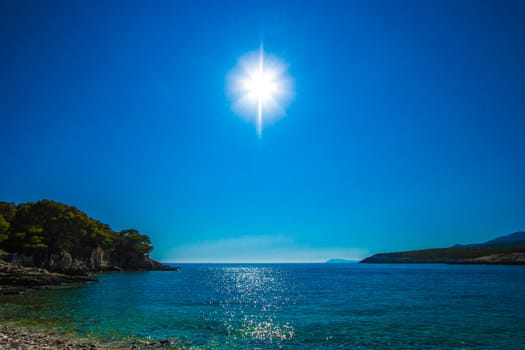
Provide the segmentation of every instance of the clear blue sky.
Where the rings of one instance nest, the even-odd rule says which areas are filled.
[[[482,241],[525,228],[525,1],[214,1],[4,1],[0,5],[0,200],[20,202],[49,198],[73,205],[117,229],[133,227],[151,236],[155,247],[153,257],[165,261],[316,261],[334,257],[358,258],[374,252],[441,246]],[[284,117],[257,137],[254,126],[235,115],[226,90],[226,76],[241,56],[258,48],[263,39],[266,50],[287,62],[295,84],[295,96]]]

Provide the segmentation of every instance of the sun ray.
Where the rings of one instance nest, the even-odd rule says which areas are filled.
[[[258,106],[257,127],[257,131],[259,138],[262,134],[262,98],[261,94],[264,93],[263,88],[264,87],[260,86],[264,84],[264,57],[263,46],[261,45],[259,56],[259,77],[261,81],[255,83],[258,85],[259,92],[258,101]]]

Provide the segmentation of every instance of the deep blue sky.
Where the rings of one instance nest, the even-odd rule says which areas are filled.
[[[0,1],[0,200],[20,202],[49,198],[71,204],[117,229],[134,227],[150,235],[155,246],[153,257],[166,261],[296,261],[362,257],[368,253],[478,242],[525,228],[525,3],[521,1],[261,1],[257,2],[151,1],[20,1]],[[226,90],[226,76],[241,56],[258,48],[262,39],[266,50],[287,62],[295,84],[295,97],[284,118],[266,129],[259,139],[254,126],[235,115]]]

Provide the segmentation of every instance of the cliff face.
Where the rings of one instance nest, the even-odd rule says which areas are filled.
[[[132,252],[117,255],[114,251],[96,247],[90,254],[82,256],[74,256],[70,253],[64,250],[58,253],[38,256],[29,256],[15,253],[6,255],[6,260],[12,264],[27,267],[34,267],[46,269],[47,271],[61,273],[71,275],[82,275],[93,272],[133,270],[167,270],[169,268],[143,254]]]
[[[80,274],[97,271],[109,271],[118,269],[111,262],[105,251],[102,248],[98,247],[93,249],[90,255],[86,257],[73,257],[68,251],[62,251],[57,254],[51,254],[42,264],[43,267],[50,271],[72,274]]]
[[[43,289],[54,288],[88,282],[99,282],[95,279],[83,276],[91,272],[134,270],[176,270],[180,268],[172,268],[165,266],[145,255],[134,253],[128,254],[124,257],[115,255],[97,246],[87,257],[73,257],[70,253],[63,251],[57,254],[52,254],[44,258],[35,256],[28,256],[17,254],[10,254],[0,249],[0,294],[14,294],[33,289]]]

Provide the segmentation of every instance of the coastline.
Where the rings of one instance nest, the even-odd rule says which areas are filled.
[[[92,350],[121,349],[185,349],[177,345],[174,339],[159,340],[150,340],[135,338],[111,340],[113,339],[100,339],[87,336],[83,337],[75,334],[64,334],[54,331],[41,330],[8,322],[0,322],[0,349],[36,350],[39,349],[88,349]]]
[[[97,338],[93,336],[71,333],[60,332],[52,328],[43,328],[36,324],[18,323],[0,316],[0,349],[17,349],[21,350],[44,349],[160,349],[184,349],[176,339],[153,340],[136,337],[130,338],[116,339]],[[101,273],[108,273],[108,271],[97,271],[85,276],[67,275],[48,271],[44,269],[35,267],[25,267],[0,260],[0,295],[19,294],[45,289],[63,289],[80,287],[87,283],[95,283],[99,282],[95,277]],[[158,264],[157,268],[143,269],[121,269],[112,272],[135,271],[178,271],[181,267],[174,267]]]
[[[525,252],[520,251],[500,254],[490,254],[478,256],[459,257],[455,256],[461,248],[443,248],[439,249],[433,249],[417,251],[411,251],[395,253],[379,253],[363,259],[360,263],[367,264],[439,264],[462,265],[484,265],[521,266],[525,265]],[[436,257],[436,251],[438,254]]]
[[[119,268],[118,270],[96,271],[89,271],[89,274],[83,275],[72,275],[54,272],[50,272],[46,269],[35,267],[27,267],[5,261],[0,258],[0,295],[17,294],[32,290],[45,289],[69,288],[87,283],[97,283],[99,280],[93,277],[96,273],[131,271],[178,271],[181,267],[170,267],[159,263],[149,258],[152,263],[152,268],[137,268],[131,269]]]
[[[53,273],[41,268],[33,267],[25,267],[0,260],[0,295],[5,294],[19,294],[31,290],[42,289],[65,288],[76,285],[80,285],[86,283],[96,283],[98,280],[89,276],[74,276],[57,273]]]
[[[434,263],[476,265],[525,265],[525,232],[515,232],[508,235],[497,237],[483,243],[477,243],[465,245],[457,244],[447,248],[432,248],[386,253],[379,253],[368,257],[360,261],[360,263],[385,264],[386,263]]]

